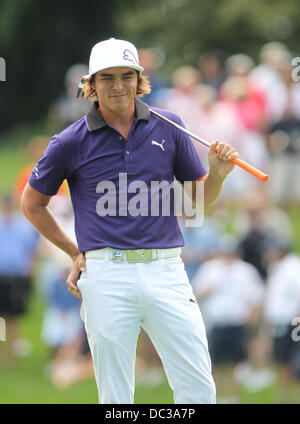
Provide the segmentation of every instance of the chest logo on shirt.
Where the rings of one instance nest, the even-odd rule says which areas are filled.
[[[152,140],[152,145],[156,145],[160,147],[164,152],[165,150],[163,146],[163,144],[165,141],[164,139],[161,143],[155,142],[157,141]]]

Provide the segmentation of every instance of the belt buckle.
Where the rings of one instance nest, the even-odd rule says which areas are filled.
[[[123,258],[124,252],[120,250],[115,249],[114,251],[113,249],[112,256],[112,260],[115,262],[122,262],[123,260]]]
[[[138,249],[134,250],[128,250],[126,251],[127,255],[127,259],[128,263],[146,263],[151,262],[152,258],[152,249]]]

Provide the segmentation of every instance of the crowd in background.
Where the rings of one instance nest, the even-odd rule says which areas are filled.
[[[293,320],[300,315],[300,259],[294,249],[293,225],[289,211],[300,206],[299,164],[300,152],[300,84],[292,80],[291,53],[283,43],[272,42],[262,46],[258,65],[246,54],[236,54],[228,57],[224,52],[217,51],[205,52],[199,56],[198,66],[183,66],[175,70],[170,81],[159,72],[156,55],[151,49],[140,49],[139,57],[152,86],[152,92],[141,99],[150,105],[171,110],[179,115],[189,130],[210,142],[217,140],[232,144],[238,150],[241,158],[270,175],[269,183],[263,183],[248,173],[236,167],[226,180],[223,191],[213,210],[207,211],[203,224],[199,227],[185,227],[183,218],[179,219],[185,241],[182,258],[205,322],[217,391],[222,385],[222,366],[228,363],[234,366],[229,373],[231,388],[244,385],[254,390],[272,383],[278,377],[283,396],[288,400],[288,384],[300,378],[300,348]],[[18,331],[18,320],[27,312],[34,280],[44,304],[44,317],[41,326],[41,338],[49,348],[49,377],[56,386],[63,387],[93,375],[92,363],[83,325],[80,316],[80,301],[68,292],[65,281],[71,266],[71,260],[37,233],[25,220],[18,209],[19,198],[32,170],[51,138],[43,134],[29,141],[27,148],[30,163],[18,175],[13,193],[2,197],[0,221],[0,238],[6,242],[0,244],[0,316],[6,318],[8,342],[1,345],[0,359],[11,367],[17,355],[30,354],[30,346]],[[49,109],[49,120],[56,125],[58,131],[85,115],[90,110],[90,103],[75,96],[81,76],[87,73],[87,66],[77,63],[66,72],[66,91]],[[137,381],[154,384],[159,382],[163,373],[160,361],[146,334],[142,333],[139,345],[136,371]],[[58,193],[50,202],[51,209],[69,236],[75,239],[72,208],[67,185],[63,184]],[[203,163],[207,167],[207,149],[196,141],[192,140]],[[39,267],[33,266],[36,259]]]

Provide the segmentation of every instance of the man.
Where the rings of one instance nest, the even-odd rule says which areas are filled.
[[[266,292],[264,308],[264,319],[268,326],[272,340],[271,353],[271,357],[278,368],[279,385],[278,402],[281,403],[289,402],[293,396],[293,387],[291,383],[294,378],[299,377],[299,353],[300,349],[298,324],[300,309],[300,286],[299,282],[300,268],[300,260],[298,255],[293,252],[291,243],[286,239],[275,236],[266,247],[265,252],[265,260],[268,265],[268,275],[266,283]]]
[[[248,360],[250,361],[249,350],[253,341],[252,333],[258,323],[262,307],[264,288],[263,283],[257,270],[250,264],[243,261],[240,257],[238,241],[234,237],[224,234],[220,239],[213,258],[206,261],[201,265],[192,281],[193,290],[200,305],[207,332],[208,342],[212,363],[214,379],[219,390],[218,395],[222,395],[222,388],[226,395],[237,395],[237,388],[233,372],[229,374],[226,365],[246,365]]]
[[[129,42],[112,38],[95,45],[91,51],[89,74],[84,77],[83,89],[85,97],[96,101],[90,113],[53,137],[44,156],[38,163],[24,191],[21,203],[23,212],[41,233],[70,256],[74,263],[67,281],[69,291],[82,299],[81,314],[84,321],[93,359],[100,403],[134,403],[134,367],[137,338],[141,327],[148,333],[161,358],[177,403],[215,403],[215,391],[204,326],[180,257],[180,246],[184,245],[175,214],[168,216],[149,212],[147,216],[128,213],[134,199],[133,192],[128,190],[131,184],[144,182],[149,188],[152,181],[173,181],[174,176],[180,181],[205,181],[205,206],[212,205],[220,193],[225,177],[234,168],[231,159],[237,156],[237,152],[227,144],[214,142],[209,150],[210,170],[207,175],[188,137],[150,112],[148,106],[136,97],[149,91],[149,84],[143,75],[135,46]],[[71,241],[59,226],[47,207],[50,197],[56,193],[64,178],[68,180],[75,216],[75,227],[78,246]],[[115,199],[108,199],[112,212],[105,215],[102,182],[110,183],[110,193],[116,192]],[[181,125],[179,117],[171,112],[160,111]],[[120,175],[127,178],[126,194],[120,184]]]
[[[19,327],[19,319],[27,313],[32,289],[32,279],[34,263],[39,237],[38,232],[25,220],[23,215],[18,211],[14,211],[14,199],[12,194],[7,194],[0,199],[0,238],[2,242],[0,246],[0,317],[5,318],[7,333],[7,343],[2,343],[0,361],[8,367],[14,367],[16,364],[16,358],[24,349],[24,353],[30,349],[28,342],[21,337],[22,333]]]

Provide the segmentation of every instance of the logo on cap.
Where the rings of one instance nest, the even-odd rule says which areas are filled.
[[[123,52],[123,59],[126,60],[127,60],[137,65],[139,65],[137,60],[133,53],[128,49],[125,49]]]

